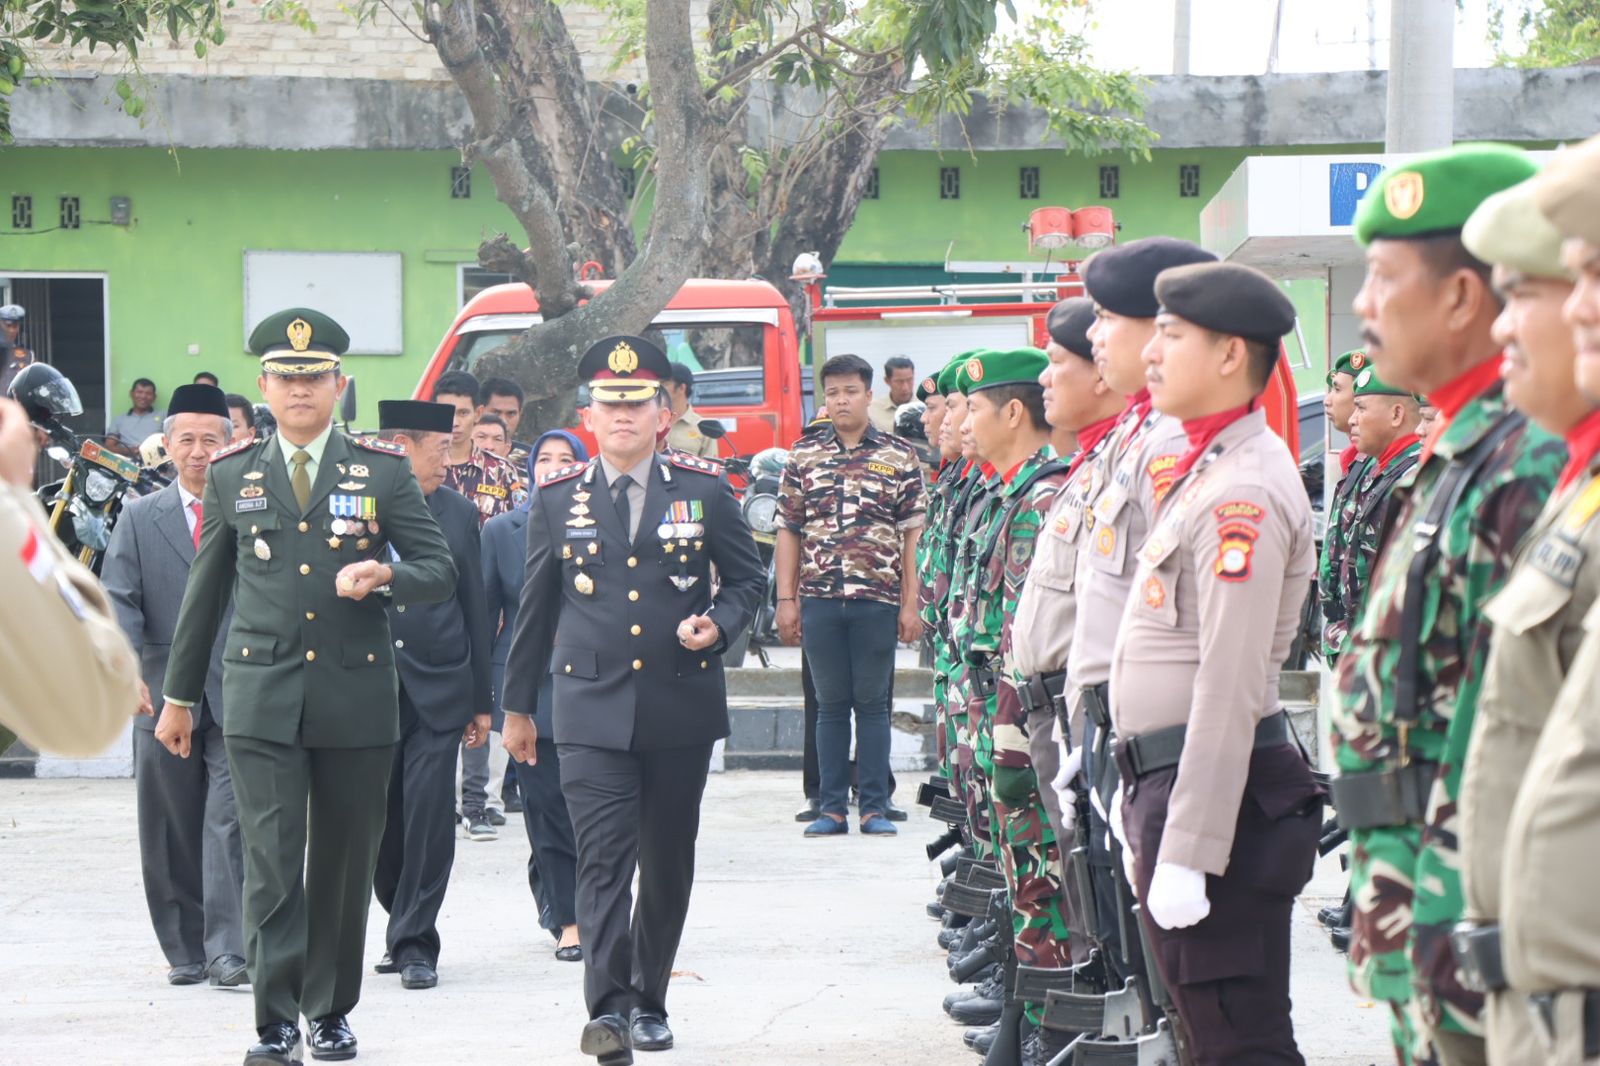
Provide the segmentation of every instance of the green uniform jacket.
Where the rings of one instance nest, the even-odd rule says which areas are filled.
[[[1322,649],[1324,660],[1330,664],[1335,663],[1353,620],[1346,602],[1340,593],[1338,582],[1342,561],[1350,539],[1349,530],[1355,519],[1359,484],[1375,465],[1375,460],[1361,455],[1337,485],[1330,504],[1318,570],[1318,594],[1325,622],[1322,635]]]
[[[394,744],[399,738],[397,682],[386,606],[442,601],[453,594],[457,573],[448,548],[401,450],[387,442],[352,438],[335,429],[328,440],[304,515],[298,508],[280,447],[271,438],[220,451],[209,468],[203,500],[201,539],[178,618],[164,688],[166,698],[199,702],[216,631],[231,594],[235,608],[224,651],[223,696],[228,711],[224,734],[308,747],[354,748]],[[334,578],[345,565],[374,557],[392,566],[391,596],[373,594],[360,601],[337,597]],[[378,530],[336,537],[332,528],[337,497],[364,498]]]

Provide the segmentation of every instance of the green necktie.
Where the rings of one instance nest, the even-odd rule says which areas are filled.
[[[290,460],[293,467],[291,478],[292,488],[301,513],[305,512],[309,506],[311,487],[307,467],[311,457],[304,449],[297,449]]]

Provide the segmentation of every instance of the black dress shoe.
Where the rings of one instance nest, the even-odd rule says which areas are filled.
[[[645,1051],[657,1051],[670,1049],[673,1045],[673,1034],[662,1016],[656,1013],[636,1009],[632,1012],[630,1031],[632,1044],[635,1049]]]
[[[355,1058],[357,1054],[357,1040],[344,1014],[336,1014],[309,1021],[309,1040],[312,1059],[337,1061]]]
[[[976,1027],[994,1024],[1000,1020],[1004,1005],[1001,997],[1003,990],[999,988],[992,988],[989,995],[979,994],[957,1000],[950,1005],[947,1012],[953,1020],[963,1025]]]
[[[207,967],[202,962],[171,967],[168,972],[167,979],[170,985],[183,986],[197,984],[206,979]]]
[[[219,957],[209,966],[210,984],[215,987],[237,987],[249,984],[246,961],[240,955],[228,954]]]
[[[631,1066],[633,1061],[630,1028],[627,1021],[620,1014],[604,1014],[585,1024],[580,1041],[580,1050],[583,1054],[595,1056],[600,1066]]]
[[[810,799],[802,809],[795,814],[794,821],[801,823],[810,823],[822,816],[820,801],[816,799]]]
[[[584,959],[582,945],[571,945],[564,947],[558,947],[554,953],[557,960],[567,962],[580,962]]]
[[[301,1035],[296,1025],[285,1022],[271,1024],[258,1029],[259,1041],[247,1051],[243,1066],[302,1066],[301,1051]]]
[[[907,812],[895,805],[891,800],[886,803],[884,814],[891,822],[905,822],[908,818]]]
[[[374,965],[374,972],[378,974],[387,974],[398,973],[402,967],[399,964],[393,961],[389,953],[385,952],[378,962]]]
[[[401,986],[406,989],[426,989],[435,987],[438,982],[436,967],[424,961],[416,960],[405,964],[401,971]]]
[[[1346,926],[1345,928],[1334,928],[1329,930],[1330,941],[1335,950],[1343,954],[1348,954],[1351,935],[1351,930]]]

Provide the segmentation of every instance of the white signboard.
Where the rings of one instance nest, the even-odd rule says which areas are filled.
[[[402,254],[397,252],[306,252],[245,250],[244,255],[244,338],[247,351],[249,335],[260,320],[289,307],[307,307],[331,316],[349,333],[351,354],[403,354]]]

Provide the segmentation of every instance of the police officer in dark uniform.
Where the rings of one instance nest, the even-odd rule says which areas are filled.
[[[212,456],[202,502],[201,537],[174,632],[156,738],[175,754],[189,756],[193,706],[200,701],[215,638],[231,595],[234,611],[223,651],[224,736],[244,846],[243,924],[259,1041],[246,1053],[245,1066],[288,1066],[300,1060],[299,1016],[308,1018],[313,1059],[352,1059],[358,1049],[346,1016],[359,1000],[365,935],[375,863],[385,819],[387,782],[400,729],[395,664],[385,606],[443,601],[454,591],[457,569],[399,445],[345,435],[331,424],[344,381],[339,365],[349,337],[331,317],[298,307],[271,316],[251,333],[250,348],[261,357],[260,388],[278,423],[275,435],[236,443]]]
[[[461,494],[443,485],[454,415],[451,405],[399,399],[379,404],[380,435],[404,448],[427,504],[447,542],[458,574],[455,596],[439,603],[391,606],[389,614],[398,674],[401,735],[389,781],[389,808],[373,884],[378,901],[389,913],[385,958],[375,967],[379,973],[398,972],[406,990],[435,987],[440,946],[437,918],[445,896],[455,853],[454,792],[458,743],[477,749],[486,743],[490,729],[492,640],[483,584],[478,509]]]
[[[613,336],[592,345],[578,366],[593,399],[584,419],[600,445],[596,459],[557,470],[544,477],[531,502],[525,584],[506,670],[504,745],[515,759],[531,763],[536,758],[534,716],[541,677],[550,673],[562,782],[576,836],[578,855],[576,910],[585,945],[585,996],[591,1019],[582,1032],[581,1049],[607,1066],[631,1064],[632,1049],[661,1050],[673,1045],[664,1000],[691,893],[700,804],[713,743],[730,734],[720,653],[750,622],[766,580],[754,543],[719,463],[677,452],[656,455],[655,441],[672,416],[659,387],[671,372],[665,354],[643,337]],[[641,882],[637,913],[630,917],[635,860]],[[713,594],[711,564],[718,572],[721,587]]]

